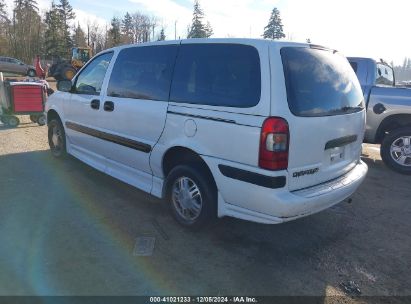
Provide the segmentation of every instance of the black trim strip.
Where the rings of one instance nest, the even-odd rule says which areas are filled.
[[[352,136],[347,136],[343,137],[328,141],[325,146],[325,150],[331,149],[332,148],[341,147],[349,144],[353,142],[357,141],[358,136],[356,135],[350,135]]]
[[[67,128],[98,138],[117,144],[130,148],[146,153],[150,153],[152,148],[150,145],[119,136],[100,131],[71,122],[66,122],[65,124]]]
[[[187,116],[188,117],[204,119],[209,120],[228,123],[235,124],[236,124],[236,122],[235,120],[231,120],[214,117],[205,116],[192,114],[182,113],[181,112],[167,111],[167,113],[172,114],[183,116]]]
[[[284,176],[271,177],[256,173],[224,165],[219,165],[220,172],[225,176],[231,178],[246,182],[260,186],[273,189],[281,188],[286,185],[286,177]]]

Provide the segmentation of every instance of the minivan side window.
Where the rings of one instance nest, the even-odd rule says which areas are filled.
[[[78,76],[76,80],[75,89],[75,93],[80,94],[95,95],[99,95],[101,91],[102,85],[111,59],[114,53],[110,52],[101,55],[92,60],[81,72]]]
[[[107,92],[107,95],[113,97],[168,101],[172,73],[178,48],[177,44],[158,46],[134,47],[123,49],[119,54],[114,65],[111,75]]]
[[[383,85],[394,86],[394,74],[392,68],[384,64],[378,63],[377,64],[377,69],[376,74],[377,72],[376,79],[376,84],[379,85]]]
[[[176,63],[170,96],[170,101],[186,103],[230,107],[235,107],[244,108],[256,106],[259,102],[261,94],[261,80],[260,59],[257,49],[251,46],[236,44],[188,44],[181,45]]]

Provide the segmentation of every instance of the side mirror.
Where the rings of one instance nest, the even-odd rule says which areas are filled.
[[[63,81],[58,81],[57,86],[57,90],[59,91],[66,92],[70,92],[72,89],[72,82],[69,80],[61,80]]]

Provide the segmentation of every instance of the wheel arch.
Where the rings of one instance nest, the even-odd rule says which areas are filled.
[[[384,119],[379,126],[376,133],[376,143],[381,143],[385,137],[385,133],[388,132],[401,128],[406,127],[411,127],[411,114],[396,114],[389,116]]]
[[[59,114],[56,109],[51,108],[53,109],[50,109],[47,113],[47,124],[49,124],[52,120],[56,118],[62,122],[62,120]]]
[[[212,184],[217,188],[216,184],[215,179],[210,168],[200,154],[193,150],[189,148],[182,146],[174,146],[167,149],[162,158],[161,166],[164,177],[167,178],[168,175],[173,168],[178,165],[194,165],[197,167],[201,168],[203,173],[207,176]],[[162,197],[164,197],[166,188],[166,183],[164,183],[162,191]]]

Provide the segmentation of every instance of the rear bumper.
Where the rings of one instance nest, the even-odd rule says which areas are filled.
[[[287,186],[280,189],[272,189],[226,177],[217,172],[215,177],[219,192],[218,213],[219,217],[229,216],[260,223],[271,224],[282,223],[322,211],[344,200],[353,194],[363,181],[367,173],[368,169],[367,165],[360,160],[353,169],[344,175],[338,178],[316,186],[292,192],[288,191]]]

